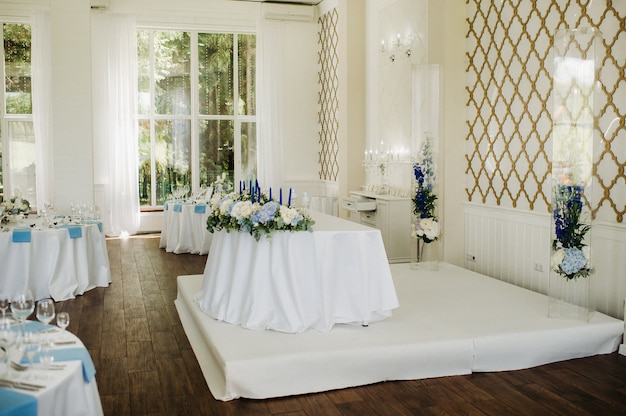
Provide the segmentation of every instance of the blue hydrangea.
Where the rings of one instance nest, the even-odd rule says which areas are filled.
[[[263,205],[260,209],[253,214],[251,220],[255,223],[260,223],[265,224],[269,222],[274,220],[277,211],[280,206],[280,204],[274,201],[269,201]]]
[[[300,214],[296,214],[298,215],[295,215],[291,223],[292,226],[296,226],[305,218]]]
[[[565,256],[560,266],[563,272],[569,275],[573,274],[584,268],[587,262],[587,260],[583,252],[579,249],[575,247],[565,248]]]

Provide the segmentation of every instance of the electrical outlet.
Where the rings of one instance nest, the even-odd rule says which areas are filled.
[[[544,271],[543,266],[541,263],[535,263],[534,266],[534,270],[539,272],[543,272]]]
[[[468,253],[466,253],[466,260],[471,262],[475,262],[476,260],[476,256],[472,254]]]

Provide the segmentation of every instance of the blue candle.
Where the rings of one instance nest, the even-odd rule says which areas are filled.
[[[270,186],[269,191],[269,200],[272,201],[272,189]]]
[[[239,190],[241,196],[242,193],[242,181],[240,181],[239,184]]]
[[[280,188],[279,195],[279,202],[281,206],[282,204],[282,188]]]
[[[252,192],[252,180],[250,180],[249,183],[249,190],[251,194]]]
[[[255,202],[254,195],[254,188],[251,188],[251,202],[253,203]]]
[[[291,206],[292,189],[291,187],[289,191],[288,204],[286,205]]]

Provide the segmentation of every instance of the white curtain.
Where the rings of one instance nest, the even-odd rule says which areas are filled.
[[[257,41],[257,98],[258,148],[258,170],[257,175],[260,183],[264,187],[272,187],[277,188],[283,186],[283,169],[282,162],[283,158],[282,104],[282,80],[283,76],[282,65],[283,59],[281,46],[283,41],[284,31],[284,23],[280,21],[261,19],[258,26]]]
[[[94,129],[94,178],[96,189],[100,188],[104,189],[103,205],[100,209],[106,234],[113,236],[136,233],[139,227],[138,164],[136,105],[137,83],[137,58],[136,23],[134,17],[104,12],[92,12],[93,123]]]
[[[31,84],[32,94],[33,127],[35,140],[36,190],[36,199],[38,207],[32,207],[32,209],[41,208],[45,202],[53,202],[54,190],[53,141],[51,123],[51,87],[52,83],[51,48],[50,41],[51,35],[50,20],[48,12],[36,12],[32,17],[31,72],[32,79]]]

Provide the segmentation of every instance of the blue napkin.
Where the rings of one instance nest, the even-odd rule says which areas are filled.
[[[37,400],[35,396],[27,394],[16,392],[8,389],[0,388],[0,416],[37,416]]]
[[[70,238],[74,239],[77,238],[81,238],[82,236],[82,229],[81,227],[76,225],[65,224],[60,227],[65,228],[67,228],[69,233]]]
[[[93,378],[96,372],[94,364],[87,349],[82,347],[70,348],[54,349],[51,351],[54,358],[54,362],[61,361],[76,361],[78,360],[82,361],[83,377],[85,381],[89,383]],[[39,363],[40,359],[39,354],[33,358],[33,363]],[[23,364],[29,363],[27,357],[23,357],[20,362]]]
[[[195,205],[194,210],[195,213],[202,213],[202,214],[206,213],[206,205]]]
[[[24,327],[25,331],[35,332],[39,332],[50,328],[54,326],[52,325],[47,325],[41,322],[37,321],[27,321],[24,323]],[[16,328],[19,328],[19,325],[15,325]]]
[[[167,211],[168,209],[168,205],[167,201],[164,205],[164,210]]]
[[[31,229],[29,228],[23,228],[17,229],[17,228],[13,230],[12,235],[12,241],[15,243],[31,242]]]
[[[180,204],[175,204],[173,210],[175,212],[182,212],[182,205]]]

